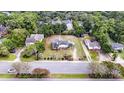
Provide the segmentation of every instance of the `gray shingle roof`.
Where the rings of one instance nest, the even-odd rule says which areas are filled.
[[[42,34],[31,34],[31,36],[26,38],[26,42],[24,43],[36,43],[34,42],[39,41],[43,39],[44,39],[44,35]]]
[[[61,45],[65,45],[69,46],[73,44],[67,41],[60,40],[56,40],[52,42],[52,48],[55,49],[59,49],[57,48]]]
[[[112,48],[115,49],[119,50],[120,49],[124,48],[124,45],[119,43],[112,43]]]
[[[7,30],[5,26],[1,25],[0,26],[0,32],[3,32]]]

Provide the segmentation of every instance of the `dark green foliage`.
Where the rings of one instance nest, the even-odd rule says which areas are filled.
[[[8,56],[9,54],[9,52],[7,48],[5,48],[7,47],[2,44],[0,44],[0,56],[5,57],[3,56]]]
[[[106,79],[110,78],[110,79],[114,78],[118,79],[116,78],[123,78],[124,76],[124,67],[122,65],[111,62],[103,61],[105,62],[100,63],[96,64],[98,63],[91,64],[91,73],[89,75],[90,78],[97,78],[102,79]]]
[[[10,52],[17,47],[15,45],[11,40],[12,39],[5,39],[3,42],[3,43]]]

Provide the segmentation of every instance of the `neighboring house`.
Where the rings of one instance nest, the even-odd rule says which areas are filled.
[[[122,50],[124,49],[124,45],[119,43],[112,43],[112,47],[115,51]]]
[[[37,41],[42,41],[44,39],[44,35],[42,34],[31,34],[31,36],[26,38],[25,44],[27,45],[25,46],[33,44]]]
[[[67,27],[67,30],[73,30],[73,27],[72,20],[66,20],[62,22],[65,23]]]
[[[52,22],[51,22],[53,25],[58,24],[62,24],[61,20],[59,19],[57,20],[52,20]]]
[[[1,25],[0,26],[0,38],[7,34],[7,28],[5,26]]]
[[[52,49],[56,50],[61,49],[66,49],[73,46],[74,44],[74,43],[67,41],[60,40],[56,40],[52,42],[51,45]]]
[[[10,14],[12,13],[5,11],[7,12],[1,12],[7,15],[8,16],[12,15]]]
[[[88,39],[84,40],[84,42],[85,44],[89,50],[100,50],[101,48],[100,44],[96,41],[92,41]]]

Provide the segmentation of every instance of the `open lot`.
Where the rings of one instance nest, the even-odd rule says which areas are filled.
[[[56,58],[53,60],[63,60],[61,59],[65,56],[63,55],[70,55],[74,58],[76,59],[74,60],[80,60],[78,59],[83,60],[85,60],[85,55],[83,49],[81,45],[81,43],[80,39],[74,36],[70,35],[54,35],[45,39],[45,50],[42,56],[43,56],[43,58],[47,59],[47,60],[52,57]],[[57,39],[63,40],[67,40],[73,42],[75,44],[74,47],[69,48],[67,49],[53,50],[51,48],[51,42]]]

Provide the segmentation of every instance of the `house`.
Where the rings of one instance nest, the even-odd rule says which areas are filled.
[[[73,30],[73,27],[72,20],[64,20],[63,23],[65,23],[67,27],[67,30]]]
[[[25,44],[27,45],[25,46],[33,44],[37,41],[42,41],[44,39],[44,35],[42,34],[31,34],[31,36],[26,38]]]
[[[100,50],[101,48],[100,44],[96,41],[92,41],[88,39],[84,40],[84,42],[85,44],[89,50]]]
[[[124,49],[124,45],[119,43],[112,43],[112,49],[114,49],[116,51],[123,50]]]
[[[57,20],[52,20],[51,22],[53,25],[58,24],[62,24],[61,20],[59,19]]]
[[[10,12],[4,11],[6,12],[1,12],[7,15],[8,16],[12,15],[11,14]]]
[[[0,25],[0,38],[7,34],[7,27],[6,27],[2,25]]]
[[[55,50],[62,49],[66,49],[73,46],[75,44],[69,41],[57,40],[56,40],[52,42],[51,45],[52,49]]]

